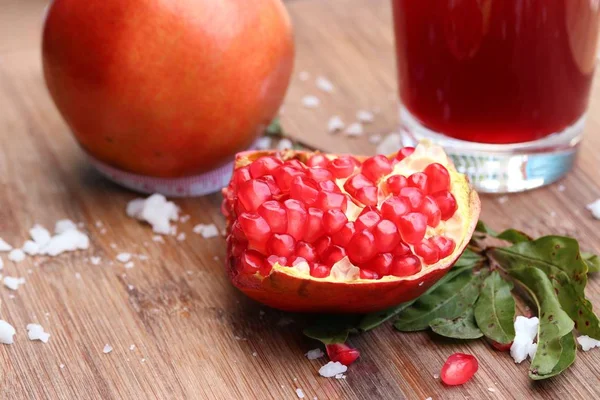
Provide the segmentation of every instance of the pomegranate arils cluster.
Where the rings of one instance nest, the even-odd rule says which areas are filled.
[[[287,152],[265,155],[236,170],[228,188],[224,192],[223,210],[230,223],[228,239],[229,252],[233,257],[232,264],[238,273],[268,275],[274,266],[292,268],[316,278],[379,279],[387,276],[406,277],[417,274],[426,266],[434,264],[455,252],[456,244],[450,235],[445,235],[445,222],[452,218],[457,210],[457,202],[452,193],[450,174],[444,165],[432,161],[418,168],[411,164],[411,156],[416,149],[407,147],[400,150],[393,158],[379,155],[361,161],[349,155],[331,155]]]

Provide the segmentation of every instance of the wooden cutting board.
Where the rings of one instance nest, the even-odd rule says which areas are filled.
[[[204,239],[190,230],[195,223],[214,223],[223,228],[219,195],[176,201],[192,220],[177,225],[188,236],[184,242],[169,237],[164,244],[153,242],[150,228],[125,217],[125,205],[136,195],[104,180],[90,167],[47,95],[41,74],[39,50],[41,15],[46,1],[1,0],[0,25],[0,237],[20,246],[34,222],[50,227],[61,217],[81,221],[92,242],[89,250],[48,259],[29,258],[18,265],[5,261],[4,275],[23,276],[27,283],[15,292],[0,287],[0,317],[17,327],[16,344],[0,346],[0,398],[7,399],[294,399],[300,387],[309,399],[426,399],[594,398],[600,395],[599,377],[600,350],[579,354],[577,362],[568,372],[547,382],[533,383],[527,377],[527,364],[515,365],[507,355],[493,352],[483,341],[467,343],[440,339],[426,333],[400,334],[387,325],[350,341],[363,352],[360,361],[351,367],[345,380],[323,379],[316,373],[325,360],[308,361],[303,354],[318,345],[301,335],[302,316],[279,313],[247,299],[230,285],[224,272],[225,243],[222,238]],[[396,129],[396,86],[390,9],[387,0],[295,0],[287,3],[296,28],[297,54],[296,71],[284,107],[283,124],[288,134],[310,146],[336,152],[374,153],[374,146],[366,138],[348,139],[326,133],[327,119],[335,114],[350,122],[358,109],[378,110],[373,124],[366,126],[369,133],[387,133]],[[546,233],[568,234],[579,238],[584,248],[600,252],[600,221],[593,220],[583,206],[600,196],[600,86],[594,86],[585,142],[573,173],[559,184],[528,193],[503,197],[483,196],[483,218],[497,229],[512,226],[537,234]],[[457,351],[475,354],[481,363],[476,378],[462,387],[446,388],[435,377],[447,356]],[[27,340],[25,325],[31,322],[39,322],[52,336],[47,344]],[[148,255],[148,261],[135,260],[135,268],[126,269],[114,259],[120,251]],[[326,76],[336,85],[333,93],[325,94],[315,89],[314,76]],[[322,106],[312,111],[301,106],[302,96],[319,95]],[[590,281],[588,294],[593,302],[600,304],[600,283],[596,276]],[[95,267],[89,261],[90,256],[100,256],[103,262]],[[297,73],[307,70],[312,79],[300,81]],[[105,343],[113,347],[112,353],[103,354]],[[95,225],[99,220],[107,233]]]

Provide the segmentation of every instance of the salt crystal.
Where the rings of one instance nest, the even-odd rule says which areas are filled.
[[[497,390],[495,388],[489,387],[487,390],[490,392],[494,392]]]
[[[514,322],[515,333],[515,337],[511,346],[510,351],[511,356],[516,363],[520,363],[529,357],[533,358],[538,345],[533,342],[537,336],[539,321],[538,317],[528,318],[519,315]]]
[[[9,260],[15,262],[13,263],[18,263],[24,260],[26,256],[22,249],[14,249],[12,250],[11,250],[8,256]]]
[[[360,110],[356,113],[356,117],[360,122],[365,123],[370,123],[374,121],[374,116],[372,112],[365,110]]]
[[[317,88],[327,93],[330,93],[334,91],[334,86],[330,80],[323,76],[318,76],[316,79],[316,84]]]
[[[344,130],[344,134],[348,136],[354,137],[362,135],[364,132],[363,127],[361,123],[356,122],[351,124]]]
[[[62,369],[66,368],[65,367],[65,364],[61,364],[58,366]]]
[[[522,336],[532,341],[537,337],[538,330],[539,324],[539,319],[536,317],[529,318],[522,316],[517,316],[515,320],[514,325],[516,336]]]
[[[135,266],[133,261],[130,261],[126,263],[125,262],[124,266],[126,269],[130,269],[134,267]]]
[[[14,248],[4,240],[1,237],[0,239],[0,252],[7,252],[12,250]]]
[[[7,322],[3,320],[0,320],[0,343],[5,344],[13,344],[14,340],[13,336],[17,333],[15,329],[12,325]]]
[[[335,379],[346,379],[346,375],[339,373],[341,374],[336,374],[335,377]]]
[[[60,234],[71,230],[77,230],[77,228],[76,224],[72,221],[68,219],[63,219],[56,222],[55,225],[54,233],[56,234]]]
[[[532,343],[529,348],[528,355],[529,359],[532,360],[533,360],[537,351],[538,345],[537,343]]]
[[[497,198],[498,203],[503,204],[504,204],[509,200],[508,196],[504,195],[505,196],[501,196]]]
[[[597,200],[587,205],[586,208],[591,211],[592,214],[595,219],[599,219],[600,221],[600,199],[597,199]]]
[[[309,108],[312,109],[316,108],[320,105],[320,101],[316,96],[308,95],[309,96],[304,96],[302,99],[302,104],[305,108]]]
[[[0,260],[0,270],[2,270],[4,266],[4,263],[1,257]]]
[[[183,232],[182,232],[177,235],[176,240],[181,241],[185,241],[186,237],[186,234]]]
[[[109,344],[105,344],[104,348],[103,349],[103,353],[105,354],[110,353],[113,349]]]
[[[300,80],[303,81],[308,81],[306,80],[310,79],[310,74],[306,71],[300,71],[298,75]]]
[[[583,351],[588,351],[594,348],[599,347],[600,347],[600,341],[597,340],[590,337],[586,335],[582,336],[577,337],[577,341],[581,347]]]
[[[4,286],[12,290],[18,290],[19,286],[25,284],[25,280],[24,278],[20,278],[8,276],[3,277],[3,282]]]
[[[100,235],[101,234],[103,235],[107,233],[107,229],[106,228],[102,228],[100,231]]]
[[[403,147],[402,139],[399,133],[390,133],[380,142],[376,149],[376,154],[390,154],[396,152]]]
[[[296,389],[296,393],[298,397],[298,398],[302,399],[306,397],[305,396],[302,390],[303,389],[298,388]]]
[[[368,139],[370,143],[375,144],[380,143],[382,139],[382,135],[378,134],[370,135]]]
[[[36,242],[31,240],[27,240],[24,244],[22,248],[23,252],[27,254],[27,255],[34,256],[38,254],[39,252],[40,246]]]
[[[43,343],[47,343],[51,334],[44,332],[44,328],[41,325],[37,324],[31,323],[26,326],[26,328],[28,332],[28,336],[29,340],[33,341],[34,340],[39,340],[43,342]]]
[[[154,235],[152,239],[154,242],[161,243],[165,243],[165,241],[163,237],[161,236],[156,235],[155,236]]]
[[[429,397],[424,400],[432,400],[432,397]]]
[[[199,224],[195,226],[194,225],[193,231],[194,233],[199,234],[205,239],[219,236],[219,233],[217,227],[213,224]]]
[[[135,290],[133,289],[135,288],[134,285],[128,284],[127,286],[129,291]]]
[[[270,149],[272,145],[272,140],[269,136],[264,136],[257,139],[254,144],[254,147],[259,150],[263,150]]]
[[[140,198],[130,201],[127,206],[126,210],[127,216],[149,223],[152,227],[154,232],[165,235],[171,233],[172,229],[170,221],[178,221],[179,208],[173,202],[169,201],[162,194],[154,194],[145,199]]]
[[[131,254],[130,253],[122,252],[124,253],[119,253],[116,257],[117,261],[122,262],[120,263],[125,263],[129,262],[131,258]]]
[[[331,378],[329,377],[334,377],[339,374],[342,374],[347,371],[348,367],[344,365],[339,362],[335,362],[331,361],[319,368],[319,374],[324,377]]]
[[[80,231],[73,225],[73,229],[65,230],[68,224],[65,223],[61,225],[57,222],[57,234],[51,238],[49,242],[40,249],[40,254],[52,256],[56,256],[64,252],[89,249],[89,238],[87,235]],[[67,219],[62,221],[68,221]]]
[[[433,377],[435,379],[439,379],[439,374],[434,374]]]
[[[75,272],[75,278],[77,279],[81,279],[81,275],[78,271],[76,274]]]
[[[140,363],[145,363],[146,359],[144,358],[143,357],[140,361],[142,362]]]
[[[319,348],[314,349],[310,350],[304,355],[308,358],[306,359],[312,360],[320,358],[324,356],[324,352]]]
[[[102,221],[98,220],[95,221],[95,225],[97,228],[101,228],[103,225]]]
[[[284,138],[279,141],[277,146],[277,150],[281,151],[294,148],[293,147],[293,143],[290,139]]]
[[[92,265],[99,265],[101,261],[101,258],[96,256],[91,256],[90,259],[90,263],[91,261]]]
[[[36,223],[29,231],[29,233],[34,242],[40,247],[45,246],[51,239],[50,233],[47,229],[40,225]]]
[[[258,353],[257,355],[257,352],[253,352],[252,355],[252,356],[257,357]]]
[[[134,350],[136,346],[133,344],[131,344],[129,348],[130,351],[133,351]]]
[[[186,215],[182,215],[179,219],[179,222],[182,223],[187,223],[191,218],[191,216],[187,214]]]
[[[566,190],[566,186],[561,184],[561,185],[558,186],[558,191],[560,192],[564,192]]]
[[[335,115],[330,118],[328,122],[328,127],[327,125],[328,132],[333,133],[341,130],[344,129],[345,125],[343,121],[339,116]]]
[[[149,259],[150,258],[146,255],[140,254],[139,256],[138,254],[138,259],[142,261],[145,261]]]

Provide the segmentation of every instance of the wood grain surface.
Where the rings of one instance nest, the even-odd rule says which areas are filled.
[[[0,237],[20,247],[34,222],[50,227],[61,217],[81,221],[92,242],[89,250],[50,258],[30,258],[17,265],[5,259],[4,275],[25,277],[27,283],[15,292],[2,287],[0,317],[17,327],[16,344],[0,346],[0,399],[294,399],[300,387],[309,399],[484,399],[539,398],[588,399],[600,397],[600,350],[579,354],[575,365],[568,372],[547,382],[533,383],[527,378],[527,362],[516,366],[508,355],[493,352],[482,340],[468,343],[441,339],[427,333],[399,334],[388,325],[350,340],[352,345],[361,349],[362,357],[349,371],[346,380],[320,378],[317,372],[325,359],[309,361],[302,354],[318,345],[301,335],[303,316],[286,314],[263,307],[243,296],[229,284],[223,267],[225,244],[222,238],[204,239],[190,231],[195,223],[214,223],[223,228],[219,195],[176,201],[192,220],[177,225],[188,237],[182,243],[169,236],[164,244],[153,242],[151,228],[125,217],[125,205],[137,195],[105,181],[90,167],[49,98],[41,75],[39,41],[44,0],[0,0]],[[295,0],[287,3],[295,25],[297,48],[296,71],[285,104],[282,123],[291,136],[315,148],[338,152],[374,153],[374,146],[364,137],[352,139],[326,133],[327,119],[337,114],[350,123],[358,109],[378,110],[374,123],[367,126],[368,133],[384,134],[397,129],[396,86],[390,7],[386,0]],[[593,220],[583,206],[600,196],[600,81],[595,82],[585,139],[574,171],[560,183],[536,191],[504,197],[483,196],[483,219],[497,228],[512,226],[537,234],[554,233],[579,237],[584,248],[600,252],[600,221]],[[462,387],[446,388],[435,377],[447,356],[457,351],[475,354],[481,365],[475,379]],[[27,340],[25,325],[38,321],[52,336],[47,344]],[[148,255],[149,261],[135,260],[135,267],[127,270],[114,257],[121,251]],[[325,75],[336,85],[331,95],[316,90],[314,76]],[[312,93],[322,99],[320,108],[312,110],[301,107],[301,97]],[[588,284],[591,301],[600,304],[600,286],[597,276]],[[312,74],[309,81],[298,80],[300,70]],[[88,257],[101,256],[102,264],[93,266]],[[101,351],[106,343],[115,349],[107,355]],[[101,221],[107,232],[102,234],[95,221]]]

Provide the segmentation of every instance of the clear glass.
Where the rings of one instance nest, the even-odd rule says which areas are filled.
[[[413,140],[428,138],[444,145],[460,171],[467,173],[476,187],[483,192],[516,192],[542,186],[558,179],[571,168],[585,123],[585,117],[596,61],[599,17],[598,0],[392,0],[393,7],[401,104],[400,117],[404,132]]]

